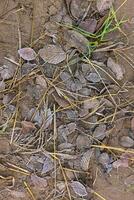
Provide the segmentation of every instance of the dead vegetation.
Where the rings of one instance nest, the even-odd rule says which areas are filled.
[[[123,32],[122,27],[127,21],[127,19],[117,20],[117,11],[122,7],[125,2],[116,10],[113,6],[114,1],[96,0],[98,1],[67,0],[63,1],[51,1],[47,4],[42,1],[40,7],[45,5],[49,14],[44,21],[42,16],[43,25],[39,29],[34,4],[29,1],[26,3],[22,2],[15,7],[5,13],[1,14],[1,23],[9,23],[9,18],[10,14],[16,17],[17,21],[17,44],[16,50],[4,56],[3,62],[0,67],[0,93],[1,97],[0,146],[0,200],[24,199],[28,200],[57,199],[101,199],[105,200],[105,197],[95,188],[98,181],[99,174],[103,175],[108,182],[113,173],[121,169],[128,170],[122,186],[122,190],[130,191],[130,200],[132,196],[134,182],[133,178],[134,154],[134,119],[133,114],[134,98],[130,94],[133,89],[133,83],[125,78],[126,68],[118,62],[118,56],[124,55],[124,51],[131,47],[126,42],[127,35]],[[25,13],[31,16],[30,42],[25,41],[25,32],[21,24],[21,20]],[[5,1],[4,7],[6,11],[10,1]],[[133,64],[130,59],[125,57],[131,65],[133,71]],[[116,32],[116,37],[110,37]]]

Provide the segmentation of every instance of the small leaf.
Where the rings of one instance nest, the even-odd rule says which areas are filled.
[[[114,0],[97,0],[97,5],[96,5],[99,12],[102,13],[107,10],[111,8],[111,7],[114,2]]]
[[[36,80],[36,84],[42,86],[42,88],[46,89],[47,88],[47,84],[45,78],[44,79],[41,75],[37,75]]]
[[[22,128],[21,132],[26,134],[27,133],[28,133],[33,130],[37,128],[35,127],[34,123],[27,121],[23,121],[21,122]]]
[[[54,167],[54,163],[52,159],[53,158],[47,157],[46,158],[43,164],[42,174],[50,172]]]
[[[39,54],[42,59],[46,62],[52,64],[57,64],[65,60],[66,58],[66,54],[60,46],[54,45],[46,45],[45,47],[39,50]]]
[[[30,61],[35,59],[36,58],[36,54],[34,50],[32,48],[28,47],[24,48],[22,48],[18,50],[18,52],[21,58],[23,58],[25,60]]]
[[[89,150],[83,154],[81,161],[81,167],[84,171],[88,171],[91,158],[93,154],[93,150],[91,150],[93,149]]]
[[[38,177],[40,176],[34,175],[32,173],[31,178],[31,180],[35,187],[39,189],[40,190],[44,190],[45,188],[45,186],[46,188],[48,184],[46,179],[44,178]]]
[[[82,197],[87,196],[87,192],[85,186],[83,186],[80,182],[76,181],[72,181],[70,185],[72,188],[75,194]]]
[[[107,66],[109,67],[116,77],[117,80],[122,80],[124,76],[125,70],[123,67],[124,66],[121,66],[117,63],[111,58],[109,57],[107,62]]]

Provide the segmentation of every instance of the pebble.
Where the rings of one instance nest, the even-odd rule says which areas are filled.
[[[120,144],[122,147],[129,148],[134,146],[134,140],[132,139],[128,136],[122,136],[120,139]]]
[[[7,138],[5,137],[1,137],[0,140],[0,154],[6,154],[10,153],[10,149],[11,150],[10,144]]]

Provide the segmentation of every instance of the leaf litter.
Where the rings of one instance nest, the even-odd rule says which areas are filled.
[[[89,184],[91,188],[98,179],[92,174],[97,174],[96,169],[106,175],[110,173],[114,173],[114,169],[131,168],[133,157],[126,155],[120,155],[116,154],[116,150],[110,149],[120,146],[120,151],[128,151],[132,152],[134,146],[133,127],[133,102],[126,98],[128,95],[128,90],[132,87],[132,83],[126,82],[122,85],[117,83],[124,80],[126,73],[123,66],[116,62],[109,44],[120,48],[122,47],[110,42],[104,37],[107,26],[110,28],[117,21],[113,19],[112,24],[105,24],[109,19],[112,20],[111,9],[114,1],[97,0],[96,2],[92,2],[79,0],[66,1],[66,7],[60,5],[60,1],[56,0],[49,8],[47,13],[49,17],[47,22],[43,26],[43,30],[44,36],[41,36],[26,47],[19,49],[15,57],[10,56],[6,58],[0,67],[0,100],[1,104],[0,123],[0,131],[1,135],[0,146],[0,171],[2,171],[2,175],[1,179],[7,180],[8,174],[12,177],[14,186],[13,189],[8,189],[13,198],[27,199],[27,192],[34,199],[59,199],[77,198],[90,199],[92,193],[89,189]],[[20,189],[25,179],[25,184],[26,194]],[[122,120],[127,119],[130,123],[123,121],[123,123],[116,124],[121,117]],[[3,172],[3,166],[7,168],[8,172],[6,176]],[[131,178],[124,184],[131,185]],[[7,161],[12,163],[10,168],[8,169]],[[45,18],[40,18],[43,24]],[[18,53],[21,58],[23,59],[18,59]],[[24,8],[27,10],[29,4]]]

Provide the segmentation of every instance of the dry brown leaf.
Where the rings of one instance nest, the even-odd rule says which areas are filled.
[[[87,20],[83,21],[79,24],[80,28],[81,28],[86,31],[92,33],[94,33],[96,29],[97,24],[97,20],[95,19],[90,19],[92,18],[88,19],[85,19]]]
[[[44,190],[45,188],[45,186],[46,188],[48,184],[46,179],[44,178],[42,178],[36,175],[32,174],[31,176],[31,180],[35,187],[39,189],[37,190]]]
[[[21,132],[25,134],[26,134],[30,132],[35,129],[36,129],[35,125],[33,125],[35,124],[29,121],[22,121],[21,124],[22,127]]]
[[[81,162],[80,165],[81,163],[81,167],[84,171],[88,171],[91,158],[93,154],[93,150],[92,149],[87,151],[83,154],[81,161]]]
[[[123,67],[124,66],[122,66],[117,63],[110,57],[109,56],[107,63],[107,65],[111,70],[114,74],[117,80],[122,80],[124,76],[125,70]]]
[[[96,5],[99,12],[102,13],[107,10],[111,8],[111,7],[114,2],[114,0],[97,0]]]
[[[134,131],[134,116],[131,121],[131,130]]]
[[[36,78],[36,84],[39,85],[44,89],[48,88],[47,87],[47,83],[45,79],[45,77],[44,79],[41,75],[37,75]]]
[[[14,197],[14,199],[25,199],[26,197],[26,193],[22,191],[10,190],[9,190],[12,197]]]
[[[53,93],[52,95],[54,98],[56,102],[57,104],[58,102],[58,105],[64,108],[69,106],[70,105],[67,100],[64,99],[64,97],[60,97],[57,93]]]
[[[83,106],[85,110],[90,109],[94,109],[98,107],[100,103],[99,102],[97,99],[88,99],[84,101],[84,105]]]
[[[18,50],[18,52],[21,58],[23,58],[25,60],[30,61],[35,59],[36,58],[36,54],[34,50],[32,48],[28,47],[24,48],[22,48]]]
[[[82,197],[87,196],[87,194],[88,194],[84,185],[83,185],[78,181],[72,181],[70,185],[73,190],[75,194]]]
[[[79,51],[85,53],[83,52],[87,52],[88,46],[89,41],[81,34],[73,30],[66,30],[64,34],[64,37],[66,41],[69,48],[73,47],[77,49]]]
[[[60,63],[66,59],[66,54],[63,49],[59,46],[55,45],[46,45],[45,47],[39,50],[39,54],[42,59],[46,62],[52,64],[56,64]]]
[[[54,167],[54,163],[51,157],[46,157],[46,158],[43,164],[42,172],[40,173],[44,174],[50,172]]]

